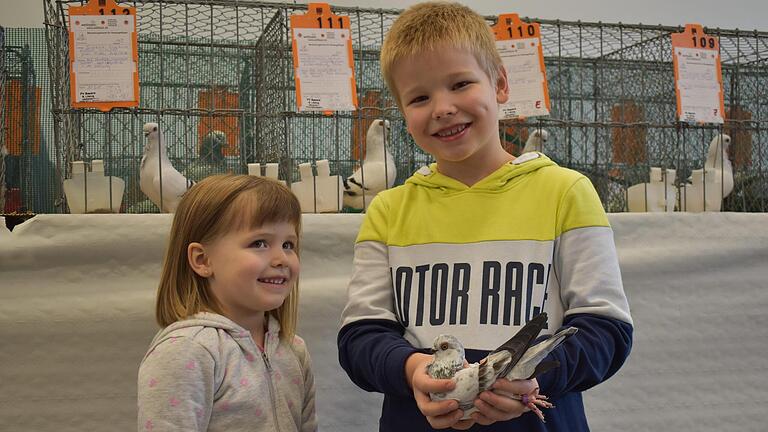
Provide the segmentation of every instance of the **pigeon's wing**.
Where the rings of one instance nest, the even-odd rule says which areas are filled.
[[[193,183],[189,181],[174,168],[170,165],[163,168],[162,173],[162,179],[158,175],[154,180],[154,187],[159,191],[162,183],[162,190],[163,210],[171,212],[174,211],[181,197]]]
[[[548,370],[537,370],[537,367],[548,354],[556,348],[569,337],[577,332],[576,327],[569,327],[561,331],[541,342],[529,348],[506,376],[506,378],[511,380],[518,379],[529,379]]]
[[[454,379],[456,385],[454,389],[445,393],[434,393],[430,394],[432,401],[452,399],[459,401],[459,409],[466,410],[472,407],[475,399],[480,392],[478,384],[478,374],[481,367],[476,363],[474,363],[456,373]]]
[[[504,367],[496,376],[506,376],[522,357],[546,325],[547,321],[547,313],[541,313],[532,319],[510,339],[503,344],[491,353],[489,357],[496,353],[503,351],[508,351],[511,356],[509,363],[504,365]]]

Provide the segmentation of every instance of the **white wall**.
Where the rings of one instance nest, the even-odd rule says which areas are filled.
[[[692,1],[648,0],[640,1],[618,0],[545,0],[518,2],[503,2],[496,0],[481,0],[471,1],[465,0],[461,2],[470,5],[481,14],[492,15],[515,12],[522,16],[552,19],[593,21],[675,25],[697,22],[705,26],[732,29],[759,30],[768,31],[768,2],[764,0],[704,0]],[[0,0],[0,25],[10,27],[42,27],[42,0]],[[365,8],[381,8],[385,2],[370,0],[332,0],[328,3],[343,6],[359,6]],[[418,2],[413,0],[388,0],[385,8],[403,8]]]

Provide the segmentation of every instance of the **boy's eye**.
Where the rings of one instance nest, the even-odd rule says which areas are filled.
[[[425,96],[417,96],[410,101],[409,104],[414,104],[422,102],[427,100],[427,97]]]
[[[460,81],[454,85],[454,89],[459,89],[465,87],[472,83],[469,81]]]

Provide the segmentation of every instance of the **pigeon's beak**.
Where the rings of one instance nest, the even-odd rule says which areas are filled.
[[[429,354],[433,354],[437,351],[433,348],[429,348],[428,351]]]
[[[147,136],[148,138],[149,132],[143,132],[143,134],[146,138]]]

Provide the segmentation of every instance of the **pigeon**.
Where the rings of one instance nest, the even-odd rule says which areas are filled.
[[[530,346],[547,323],[547,313],[541,313],[528,322],[520,331],[478,363],[474,363],[465,367],[465,355],[463,346],[457,338],[451,335],[439,335],[433,343],[434,360],[427,365],[427,374],[436,379],[453,379],[457,385],[450,392],[429,394],[432,400],[440,400],[453,399],[459,401],[459,408],[464,411],[463,419],[467,419],[475,410],[474,401],[481,392],[489,390],[498,378],[505,378],[510,380],[531,379],[559,365],[556,361],[542,362],[546,355],[560,345],[563,341],[577,332],[577,328],[569,327],[560,331],[534,346]],[[522,395],[505,395],[520,400],[544,422],[544,416],[540,408],[553,408],[552,404],[548,402],[546,396],[538,394],[538,388],[532,394]]]
[[[343,179],[344,195],[343,200],[344,206],[359,210],[366,209],[375,195],[384,190],[393,186],[397,175],[394,158],[387,148],[390,135],[390,121],[378,118],[371,123],[366,136],[366,154],[361,166],[350,176]]]
[[[523,149],[522,154],[530,152],[544,152],[544,145],[548,140],[548,133],[545,129],[536,128],[529,136]]]
[[[157,123],[150,122],[143,125],[143,132],[147,139],[140,167],[140,187],[143,193],[162,211],[168,213],[174,212],[186,190],[195,183],[188,180],[173,167],[168,157],[162,132]]]
[[[723,198],[727,197],[733,190],[734,186],[733,173],[733,167],[730,158],[730,151],[731,139],[729,135],[723,134],[717,134],[711,141],[708,150],[708,152],[704,167],[706,176],[712,175],[716,182],[723,184],[722,188]]]
[[[683,210],[690,212],[713,211],[720,211],[723,199],[730,195],[734,187],[733,168],[729,156],[729,150],[731,143],[730,135],[717,133],[712,139],[709,146],[705,163],[703,168],[692,171],[691,175],[682,190],[684,206]]]
[[[199,151],[199,156],[187,166],[183,173],[186,178],[191,180],[197,182],[210,175],[219,174],[226,172],[226,165],[223,153],[223,149],[227,144],[227,138],[225,133],[219,130],[214,130],[206,134],[203,138]]]

